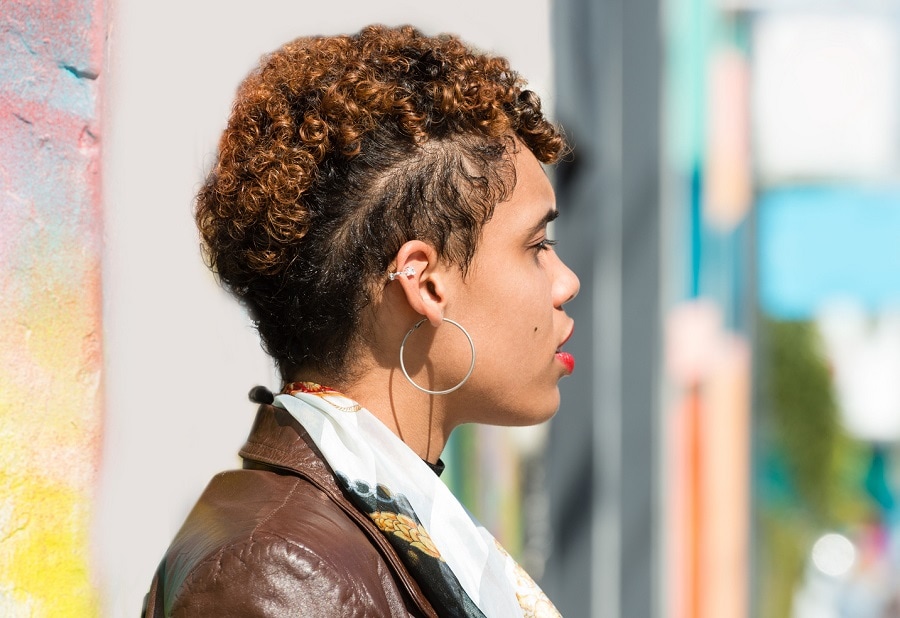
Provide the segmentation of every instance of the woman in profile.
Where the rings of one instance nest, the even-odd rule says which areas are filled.
[[[452,36],[426,37],[414,29],[373,26],[351,36],[300,38],[267,56],[241,86],[213,168],[197,198],[196,218],[208,262],[223,285],[248,309],[285,382],[277,397],[259,387],[250,394],[261,406],[242,455],[244,468],[214,477],[161,562],[147,598],[146,616],[558,616],[551,602],[483,527],[473,520],[438,478],[443,466],[439,457],[452,430],[460,424],[531,425],[550,419],[559,406],[558,381],[573,370],[574,358],[560,350],[574,329],[562,306],[577,294],[579,281],[554,252],[546,227],[557,215],[553,191],[540,163],[554,163],[565,147],[562,136],[542,115],[539,101],[503,59],[474,52]]]

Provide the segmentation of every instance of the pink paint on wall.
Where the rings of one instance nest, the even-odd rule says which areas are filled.
[[[0,13],[0,600],[1,616],[89,616],[100,611],[91,565],[89,533],[92,501],[100,460],[102,428],[101,253],[102,231],[100,191],[100,82],[105,43],[105,10],[102,0],[3,3]]]

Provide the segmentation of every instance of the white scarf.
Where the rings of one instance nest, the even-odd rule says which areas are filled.
[[[503,618],[518,616],[526,618],[556,618],[561,616],[544,593],[483,526],[477,523],[431,469],[398,437],[373,415],[354,401],[333,390],[303,382],[304,389],[277,396],[273,405],[286,409],[306,430],[337,476],[339,483],[359,509],[369,515],[391,543],[440,616]]]

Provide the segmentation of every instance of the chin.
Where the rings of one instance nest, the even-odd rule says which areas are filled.
[[[560,401],[558,390],[555,397],[549,399],[545,405],[537,406],[535,400],[528,402],[532,405],[518,407],[515,411],[508,414],[505,418],[506,422],[501,424],[508,426],[529,426],[541,424],[551,419],[559,409]]]
[[[458,424],[473,423],[497,426],[520,427],[537,425],[545,422],[553,417],[560,407],[560,393],[556,386],[541,388],[524,388],[520,385],[510,386],[505,385],[501,388],[494,387],[488,390],[475,391],[468,393],[466,399],[460,401],[460,408],[469,412]],[[510,392],[517,393],[515,397],[503,395]]]
[[[559,409],[558,403],[553,409],[539,416],[535,420],[532,424],[540,424],[548,421],[554,417]]]

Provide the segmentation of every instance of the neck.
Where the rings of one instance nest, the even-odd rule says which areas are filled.
[[[352,385],[353,393],[348,394],[368,409],[424,460],[431,463],[436,463],[445,446],[453,427],[448,421],[448,412],[445,397],[429,395],[418,390],[408,383],[399,369],[370,371],[358,384]],[[380,390],[377,385],[383,385]]]

